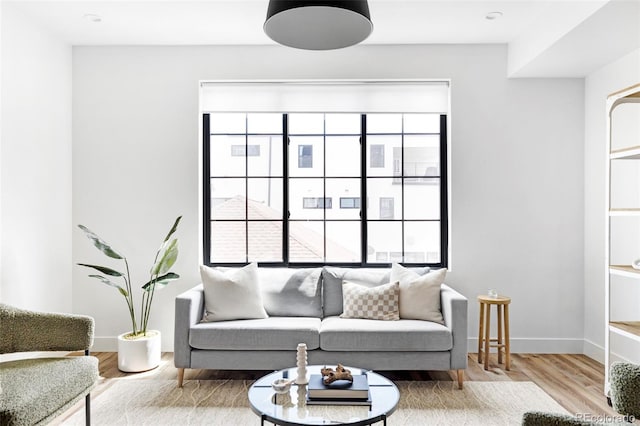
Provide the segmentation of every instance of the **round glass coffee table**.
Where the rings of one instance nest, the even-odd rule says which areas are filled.
[[[352,374],[367,374],[370,394],[370,404],[364,405],[311,405],[306,403],[307,386],[293,383],[288,393],[278,394],[271,388],[271,383],[278,378],[296,379],[296,368],[285,369],[271,373],[257,380],[249,389],[248,396],[252,410],[260,417],[262,426],[267,421],[276,425],[287,426],[316,425],[348,425],[352,426],[369,425],[382,421],[386,426],[386,420],[395,410],[398,404],[400,395],[398,388],[388,379],[374,372],[350,367],[344,367],[350,370]],[[320,374],[320,369],[325,366],[312,365],[307,367],[307,374]]]

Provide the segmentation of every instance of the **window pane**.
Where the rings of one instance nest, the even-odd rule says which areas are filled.
[[[217,222],[213,221],[211,225],[211,263],[217,263],[246,262],[246,222],[242,221]]]
[[[345,197],[355,197],[359,200],[360,194],[361,179],[347,179],[327,178],[325,182],[327,197],[332,197],[335,201]],[[355,208],[347,209],[334,208],[326,211],[326,219],[352,219],[359,220],[360,216],[360,210]]]
[[[324,219],[324,210],[320,208],[305,207],[305,198],[315,200],[320,198],[324,198],[324,186],[323,179],[295,178],[289,178],[289,210],[291,219]],[[308,207],[311,201],[306,201]]]
[[[401,222],[368,222],[367,226],[368,240],[368,246],[367,261],[373,263],[387,263],[391,261],[392,252],[393,253],[402,251],[402,226]]]
[[[440,251],[440,221],[432,222],[405,222],[405,254],[409,253],[409,257],[424,255],[425,263],[439,263],[441,258]],[[410,260],[404,260],[407,262]]]
[[[361,114],[327,114],[325,117],[325,130],[326,134],[343,134],[360,135],[361,131]]]
[[[290,221],[289,226],[289,256],[291,262],[324,262],[324,223],[321,221]]]
[[[326,226],[326,262],[361,262],[360,250],[361,232],[361,226],[359,221],[335,222],[327,221]]]
[[[324,114],[289,114],[288,119],[289,135],[319,135],[324,133]]]
[[[404,133],[433,133],[440,134],[440,116],[437,114],[404,114]]]
[[[248,259],[250,262],[254,261],[267,262],[283,262],[283,257],[282,243],[283,241],[283,229],[282,222],[276,221],[267,221],[251,222],[248,223]]]
[[[273,134],[283,134],[283,119],[282,114],[262,113],[253,113],[251,114],[247,114],[247,119],[248,133]]]
[[[246,183],[244,178],[212,178],[210,186],[211,188],[211,219],[245,219],[246,215],[246,200],[245,187]]]
[[[248,176],[283,176],[282,157],[282,135],[268,135],[266,136],[248,136],[249,143],[248,170]],[[253,149],[253,153],[258,155],[251,155]]]
[[[402,187],[399,180],[391,178],[371,178],[367,180],[367,217],[369,220],[384,219],[389,219],[391,214],[388,210],[393,203],[393,218],[398,220],[402,218]],[[381,217],[381,212],[387,215],[387,217]]]
[[[368,114],[366,119],[367,125],[367,133],[393,133],[398,134],[402,133],[402,114]]]
[[[233,136],[221,135],[219,136],[211,136],[210,143],[210,176],[244,176],[246,172],[246,160],[245,156],[246,144],[246,138],[244,135],[240,136]]]
[[[246,134],[246,114],[242,113],[215,113],[210,115],[210,132],[213,134],[217,133],[220,134]]]
[[[359,137],[341,136],[327,136],[326,141],[326,176],[353,177],[359,177],[361,166]]]
[[[404,145],[404,176],[418,177],[439,176],[440,172],[439,163],[440,165],[439,136],[430,136],[405,136]]]
[[[440,219],[440,185],[432,183],[421,183],[419,184],[411,182],[411,178],[405,178],[404,197],[404,219]]]
[[[302,176],[307,176],[322,177],[324,172],[323,137],[311,136],[296,136],[290,138],[289,149],[288,153],[289,157],[289,175],[293,177]]]
[[[248,219],[283,219],[282,209],[283,207],[283,178],[248,178]]]
[[[402,136],[398,135],[367,135],[367,176],[394,176],[394,171],[396,167],[399,171],[400,160],[400,151],[402,144]],[[397,161],[397,166],[393,163]],[[375,165],[372,161],[376,161]]]

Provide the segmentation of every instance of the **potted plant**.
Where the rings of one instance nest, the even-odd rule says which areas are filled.
[[[96,248],[110,258],[124,261],[125,273],[108,267],[81,263],[77,264],[97,271],[101,274],[90,274],[89,276],[117,289],[125,299],[130,317],[132,327],[131,331],[118,336],[118,367],[121,371],[130,372],[136,372],[149,370],[158,366],[160,362],[161,352],[159,330],[147,330],[153,300],[156,290],[164,287],[172,281],[178,279],[179,275],[169,271],[176,261],[178,256],[178,238],[172,238],[181,220],[181,215],[175,221],[169,232],[157,251],[151,268],[149,281],[142,285],[142,298],[139,321],[136,315],[133,290],[127,258],[114,249],[107,243],[86,227],[82,225],[77,225],[93,243]],[[121,279],[124,285],[116,283]]]

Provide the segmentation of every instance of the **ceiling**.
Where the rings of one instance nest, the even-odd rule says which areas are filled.
[[[509,45],[509,74],[516,77],[583,76],[614,59],[640,47],[640,0],[510,0],[496,1],[474,0],[368,0],[374,28],[373,34],[362,44],[457,44],[496,43]],[[4,0],[3,5],[11,7],[48,29],[59,38],[73,45],[275,45],[262,30],[269,0],[240,0],[160,1],[156,0],[58,1]],[[502,18],[492,20],[486,19],[489,12],[502,12]],[[87,13],[100,16],[100,23],[86,18]]]

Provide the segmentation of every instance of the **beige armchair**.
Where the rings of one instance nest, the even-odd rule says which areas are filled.
[[[86,356],[65,356],[23,359],[0,362],[0,425],[10,425],[14,426],[46,424],[65,411],[78,401],[85,397],[86,424],[90,426],[90,391],[98,383],[98,359],[89,355],[89,349],[93,342],[94,320],[88,316],[34,312],[16,308],[0,303],[0,354],[21,352],[48,351],[73,351],[84,350]]]

